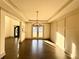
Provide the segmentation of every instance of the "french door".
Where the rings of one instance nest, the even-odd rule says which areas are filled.
[[[42,39],[43,37],[43,26],[39,25],[34,25],[32,28],[32,35],[33,39]]]

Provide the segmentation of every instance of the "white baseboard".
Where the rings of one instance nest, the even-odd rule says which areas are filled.
[[[69,52],[65,51],[64,51],[67,56],[71,57],[71,54]]]
[[[4,51],[3,53],[0,54],[0,59],[6,55]]]

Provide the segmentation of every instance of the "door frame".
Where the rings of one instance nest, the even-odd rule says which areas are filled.
[[[41,39],[44,39],[44,25],[38,25],[38,26],[33,24],[32,27],[32,32],[31,30],[32,35],[32,39],[39,39],[37,40]],[[42,26],[43,28],[43,37],[42,38],[38,38],[37,36],[37,38],[33,38],[33,26],[37,26],[36,27]],[[38,36],[38,33],[37,34]]]

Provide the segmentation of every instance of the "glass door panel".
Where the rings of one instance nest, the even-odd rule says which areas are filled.
[[[43,26],[39,26],[39,31],[38,36],[39,38],[43,38]]]
[[[37,27],[35,26],[33,26],[33,38],[37,38]]]
[[[32,36],[33,34],[33,38],[40,39],[38,38],[43,38],[43,26],[33,26],[32,30],[33,32]]]

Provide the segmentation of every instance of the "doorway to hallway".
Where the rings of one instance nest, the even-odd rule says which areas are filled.
[[[32,38],[35,39],[43,39],[43,38],[44,34],[43,36],[44,29],[42,25],[33,25],[32,28]]]

